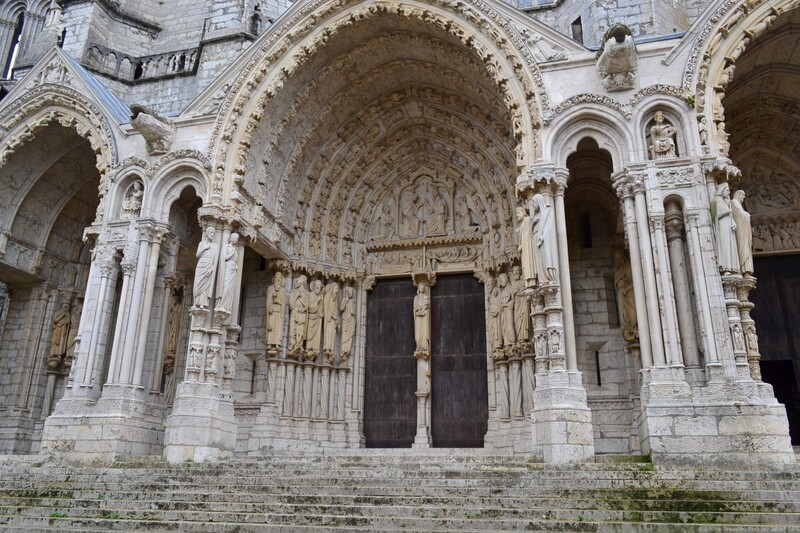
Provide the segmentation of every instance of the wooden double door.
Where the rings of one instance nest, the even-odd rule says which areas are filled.
[[[472,274],[440,275],[431,291],[431,434],[433,447],[482,447],[488,419],[486,332],[483,287]],[[378,280],[367,301],[367,324],[365,370],[364,431],[367,447],[382,448],[411,447],[416,433],[417,400],[416,396],[417,386],[413,316],[413,300],[417,290],[408,277]]]

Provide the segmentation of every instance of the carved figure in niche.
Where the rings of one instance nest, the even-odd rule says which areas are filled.
[[[316,279],[310,283],[311,290],[308,297],[307,319],[306,342],[306,360],[314,360],[319,355],[322,338],[323,310],[324,305],[323,298],[323,281]]]
[[[745,326],[745,337],[747,348],[749,353],[758,353],[759,349],[758,344],[758,337],[756,333],[756,328],[754,324],[749,324]]]
[[[354,288],[350,286],[346,286],[340,306],[341,314],[341,350],[340,363],[345,364],[347,360],[352,354],[352,347],[356,329],[356,313],[354,293]]]
[[[745,352],[745,341],[740,323],[735,323],[731,326],[734,346],[734,350],[738,352]]]
[[[196,255],[198,259],[195,271],[193,290],[194,305],[200,307],[207,307],[211,294],[217,256],[214,246],[215,228],[210,226],[205,229],[203,238],[198,245]]]
[[[143,197],[143,185],[139,180],[133,182],[131,189],[127,193],[122,204],[122,214],[121,218],[126,219],[133,218],[139,216]]]
[[[395,219],[392,207],[392,203],[390,199],[386,199],[383,204],[380,219],[380,238],[385,239],[389,239],[393,237],[395,232]]]
[[[232,312],[234,305],[238,266],[238,252],[237,248],[239,239],[238,233],[231,233],[229,237],[229,241],[226,246],[224,258],[224,271],[222,292],[219,303],[219,308],[228,312]]]
[[[522,277],[522,270],[520,266],[516,265],[512,266],[514,301],[514,320],[516,335],[518,343],[525,343],[530,341],[530,307],[528,299],[524,293],[525,283]],[[522,346],[523,349],[529,349],[529,346]]]
[[[547,347],[547,339],[545,333],[540,333],[535,335],[534,340],[534,344],[535,356],[538,358],[545,358],[548,356]]]
[[[726,131],[726,127],[724,122],[719,122],[716,127],[716,140],[718,148],[718,152],[724,155],[728,154],[730,146],[729,135]]]
[[[622,333],[624,340],[628,342],[635,342],[638,337],[638,320],[636,312],[634,292],[632,278],[631,266],[627,259],[623,250],[619,249],[615,251],[615,264],[614,281],[617,294],[617,300],[619,309]]]
[[[547,203],[543,195],[535,193],[531,202],[531,214],[534,244],[532,259],[536,280],[540,283],[555,283],[557,279],[557,272],[558,256],[554,217],[551,207]]]
[[[324,329],[323,348],[325,360],[332,365],[335,358],[335,347],[336,335],[341,326],[339,319],[339,294],[340,288],[338,283],[334,281],[327,284],[325,288],[323,307],[324,321]]]
[[[514,298],[513,289],[509,284],[507,273],[501,273],[498,277],[498,297],[500,308],[501,331],[503,340],[503,346],[508,354],[516,342],[516,338],[514,312]]]
[[[495,288],[495,282],[493,278],[486,279],[486,290],[488,302],[489,318],[489,336],[492,358],[498,360],[503,358],[502,345],[501,314],[501,304],[499,300],[498,292]]]
[[[79,329],[82,312],[82,304],[79,300],[72,308],[70,315],[70,321],[66,351],[66,361],[68,366],[71,365],[74,359],[78,340]]]
[[[267,290],[267,341],[268,351],[271,356],[275,356],[279,351],[282,339],[284,318],[284,312],[286,301],[286,292],[284,284],[284,276],[282,272],[278,271],[274,274],[272,284]]]
[[[553,329],[549,333],[550,354],[559,354],[561,351],[561,336],[560,331]]]
[[[51,339],[51,348],[50,352],[51,356],[47,366],[52,370],[56,370],[62,356],[66,353],[69,334],[70,322],[70,309],[69,304],[65,303],[55,314],[53,318],[53,331]],[[52,368],[51,361],[56,360],[55,364],[56,368]]]
[[[716,238],[717,258],[719,270],[724,273],[737,273],[739,269],[739,261],[735,235],[735,225],[730,204],[730,191],[728,183],[720,183],[717,188],[717,193],[711,204],[711,216]]]
[[[420,233],[420,221],[418,217],[418,212],[419,208],[418,203],[419,198],[416,192],[412,190],[408,190],[403,193],[401,204],[401,211],[402,215],[401,226],[401,236],[406,237],[417,237]]]
[[[534,248],[533,219],[528,214],[526,209],[520,206],[516,208],[516,215],[519,226],[517,230],[519,242],[518,249],[520,253],[522,269],[525,286],[531,288],[536,286],[536,267],[534,263],[534,256],[535,252]]]
[[[472,203],[471,198],[467,197],[463,192],[459,191],[456,196],[454,208],[457,226],[457,230],[462,233],[468,233],[478,231],[480,226],[480,220],[477,211]]]
[[[676,128],[664,120],[663,112],[659,111],[655,113],[655,124],[650,128],[651,140],[650,153],[651,159],[656,159],[676,157],[676,147],[674,137],[677,132]]]
[[[306,327],[308,318],[309,293],[306,283],[306,275],[298,276],[290,293],[289,303],[290,311],[289,350],[288,355],[296,360],[298,356],[302,351],[306,335]]]
[[[444,235],[447,233],[446,225],[448,217],[448,213],[447,204],[436,187],[431,187],[432,195],[429,200],[427,222],[427,236]]]
[[[416,350],[417,353],[430,353],[430,298],[428,285],[424,283],[420,283],[413,303],[414,311],[414,317]]]
[[[752,274],[754,270],[753,263],[753,241],[752,228],[750,218],[750,213],[745,210],[743,206],[743,202],[745,198],[745,192],[742,190],[737,190],[734,194],[731,203],[731,207],[733,219],[735,226],[735,232],[740,270],[745,274]]]

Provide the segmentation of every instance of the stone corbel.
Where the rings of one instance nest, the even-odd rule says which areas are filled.
[[[724,182],[740,181],[742,178],[741,170],[737,167],[727,158],[718,158],[703,165],[703,170],[709,181],[718,184]]]
[[[606,92],[613,92],[634,89],[637,84],[638,56],[630,28],[623,24],[618,24],[611,27],[603,37],[602,46],[597,53],[597,61],[596,65]]]
[[[539,163],[528,165],[516,180],[516,191],[518,200],[524,203],[531,198],[534,194],[542,192],[548,192],[552,184],[559,182],[560,178],[556,167],[551,163]]]
[[[130,107],[132,112],[131,119],[131,124],[135,130],[141,134],[145,141],[147,150],[149,155],[160,155],[169,151],[175,136],[175,127],[171,120],[158,114],[154,111],[140,105],[134,105]]]

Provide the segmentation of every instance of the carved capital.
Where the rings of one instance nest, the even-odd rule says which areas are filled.
[[[416,272],[412,274],[413,282],[415,287],[419,287],[420,285],[433,286],[436,284],[436,272],[432,271],[423,271],[421,272]]]
[[[704,164],[703,170],[709,181],[716,183],[728,182],[736,180],[737,181],[742,179],[742,174],[740,169],[731,163],[731,161],[727,158],[719,158]]]
[[[531,197],[534,194],[550,189],[553,185],[562,187],[566,187],[566,179],[561,171],[551,163],[538,163],[527,166],[517,179],[516,186],[517,196],[524,199]],[[567,171],[566,177],[569,176]]]

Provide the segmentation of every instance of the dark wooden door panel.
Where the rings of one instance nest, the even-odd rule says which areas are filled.
[[[416,291],[410,278],[378,280],[374,288],[367,296],[367,318],[365,372],[364,431],[367,448],[385,448],[411,447],[416,431],[416,361],[414,357],[413,301]]]
[[[485,313],[483,287],[472,274],[439,276],[431,292],[432,332],[432,438],[434,447],[482,447],[487,429],[488,406]]]

